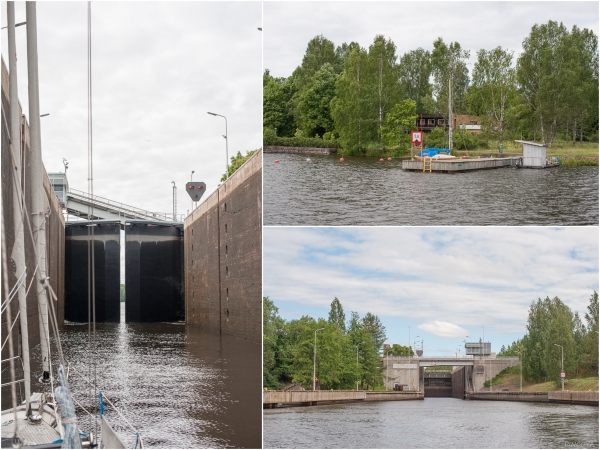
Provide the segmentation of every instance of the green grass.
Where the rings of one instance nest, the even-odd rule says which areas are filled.
[[[503,370],[497,376],[492,379],[492,387],[498,387],[504,386],[519,389],[520,383],[520,366],[514,366]],[[574,391],[599,391],[599,377],[586,377],[580,378],[566,379],[565,384],[565,390]],[[523,391],[532,392],[546,392],[561,390],[560,382],[548,381],[550,382],[534,383],[523,380]],[[483,386],[489,387],[489,379]]]

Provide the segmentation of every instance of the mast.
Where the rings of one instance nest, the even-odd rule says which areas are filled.
[[[49,359],[48,301],[46,288],[48,284],[46,265],[46,221],[48,213],[48,207],[43,184],[43,165],[41,151],[40,113],[39,100],[39,90],[37,44],[36,3],[28,1],[26,5],[28,80],[30,128],[30,140],[32,175],[32,218],[34,242],[39,260],[36,275],[38,304],[39,308],[40,336],[43,370],[42,381],[46,383],[50,382]]]
[[[24,220],[28,220],[23,213],[21,182],[22,165],[21,144],[21,117],[19,109],[17,75],[15,29],[14,1],[9,1],[7,5],[8,37],[9,67],[10,124],[10,144],[14,158],[13,206],[15,237],[15,241],[11,255],[16,267],[15,276],[20,284],[18,288],[19,314],[21,333],[21,343],[24,372],[26,408],[28,417],[30,413],[31,380],[26,295],[26,271],[24,247]]]

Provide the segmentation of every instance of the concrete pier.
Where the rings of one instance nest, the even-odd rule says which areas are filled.
[[[496,169],[510,167],[515,165],[518,158],[508,157],[506,158],[489,158],[463,159],[459,158],[451,159],[434,159],[430,161],[406,160],[402,161],[402,169],[408,171],[422,172],[453,173],[468,172],[470,171]]]
[[[595,406],[599,405],[599,392],[567,392],[559,391],[557,392],[477,392],[467,393],[467,400],[482,400],[505,401],[538,402],[551,403],[578,404]]]
[[[274,408],[279,405],[288,406],[313,406],[319,404],[327,404],[372,401],[391,401],[414,400],[423,400],[423,392],[381,391],[263,391],[263,408]]]

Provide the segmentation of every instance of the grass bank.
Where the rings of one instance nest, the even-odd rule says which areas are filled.
[[[492,379],[492,386],[494,390],[503,388],[511,391],[520,390],[520,366],[516,366],[505,369]],[[584,378],[565,379],[565,390],[574,391],[599,391],[599,377],[586,377]],[[529,382],[523,379],[523,391],[532,392],[548,392],[561,390],[560,383],[556,383],[552,381],[539,383]],[[484,386],[489,387],[489,381],[487,381]]]

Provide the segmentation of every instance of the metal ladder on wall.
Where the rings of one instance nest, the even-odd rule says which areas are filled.
[[[424,157],[423,162],[423,172],[427,172],[425,171],[429,170],[429,172],[432,172],[431,166],[432,162],[432,158],[430,158]]]

